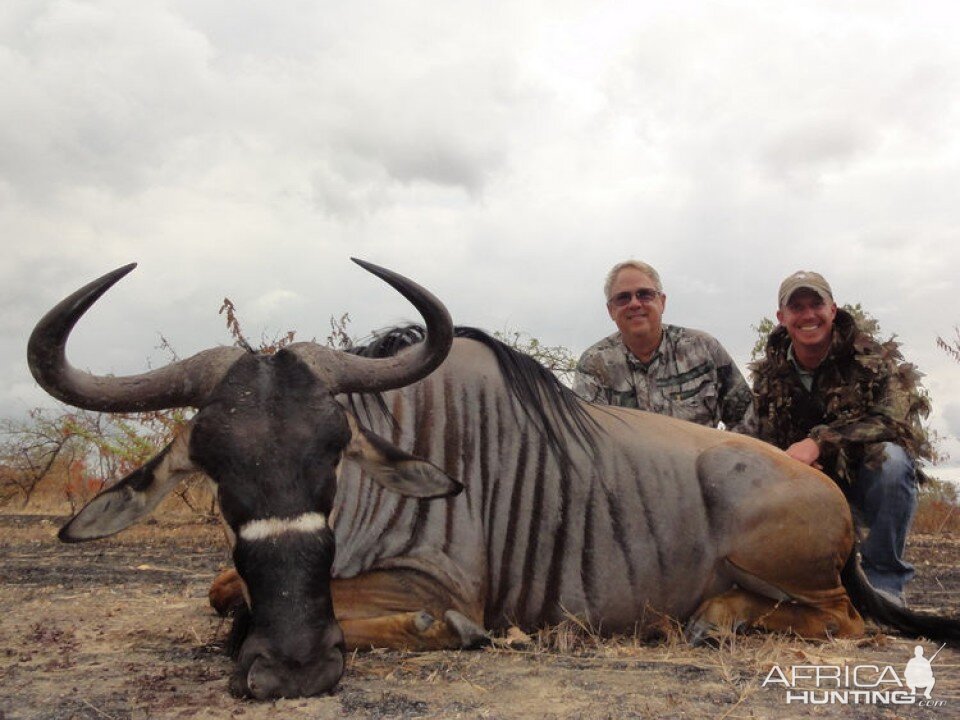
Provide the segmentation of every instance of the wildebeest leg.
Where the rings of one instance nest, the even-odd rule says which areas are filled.
[[[863,623],[841,583],[841,572],[852,551],[854,536],[849,506],[835,482],[779,453],[760,454],[748,443],[733,440],[705,451],[697,461],[702,491],[716,526],[727,528],[729,543],[716,573],[735,589],[705,600],[691,620],[689,635],[696,640],[712,627],[730,629],[753,627],[792,632],[805,637],[845,636],[863,633]]]
[[[687,625],[686,636],[691,643],[698,644],[719,632],[758,629],[776,632],[788,632],[804,638],[855,637],[862,636],[864,629],[863,620],[853,607],[845,591],[841,587],[831,591],[822,591],[800,602],[788,599],[776,600],[739,588],[735,588],[703,602]]]
[[[482,618],[482,613],[455,599],[426,576],[419,573],[400,571],[367,573],[353,578],[333,580],[331,586],[335,614],[343,631],[348,649],[368,649],[372,647],[402,648],[419,650],[475,647],[486,643],[489,637],[475,618]],[[211,606],[223,616],[245,604],[243,580],[233,568],[220,572],[208,592]]]
[[[477,625],[457,611],[451,610],[445,611],[442,621],[423,610],[419,611],[364,618],[339,620],[347,650],[376,648],[374,647],[415,650],[454,649],[476,647],[486,642],[487,637]],[[466,631],[465,637],[461,632]]]
[[[476,647],[487,642],[488,637],[482,626],[482,609],[478,603],[471,605],[455,597],[426,575],[412,571],[393,570],[370,572],[351,578],[333,579],[331,587],[335,614],[342,628],[348,649],[377,647],[400,648],[421,650]]]

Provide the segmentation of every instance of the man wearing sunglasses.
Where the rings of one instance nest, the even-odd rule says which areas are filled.
[[[608,313],[619,330],[588,348],[579,359],[573,390],[587,401],[650,411],[713,427],[722,423],[728,429],[750,435],[756,430],[752,392],[727,352],[716,339],[704,332],[661,323],[666,301],[657,271],[645,262],[630,260],[615,265],[607,276],[604,288]]]
[[[818,273],[800,270],[786,278],[779,288],[777,318],[780,323],[769,336],[764,358],[753,365],[759,424],[758,437],[784,449],[789,456],[821,469],[838,483],[869,532],[861,547],[863,567],[872,585],[902,604],[904,586],[914,575],[914,568],[903,560],[905,542],[917,502],[915,458],[931,455],[919,424],[919,416],[929,411],[929,403],[917,386],[918,375],[913,365],[905,365],[895,342],[881,344],[858,327],[852,315],[836,306],[829,283]]]

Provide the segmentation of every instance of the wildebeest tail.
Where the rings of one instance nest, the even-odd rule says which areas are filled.
[[[856,545],[841,572],[841,580],[855,608],[865,617],[893,628],[907,637],[923,637],[934,640],[960,642],[960,619],[916,612],[908,609],[890,600],[878,591],[870,584],[860,563]]]

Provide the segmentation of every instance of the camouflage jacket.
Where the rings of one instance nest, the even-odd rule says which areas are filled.
[[[881,344],[858,328],[852,315],[843,310],[837,310],[831,351],[814,372],[812,389],[807,392],[789,355],[791,341],[785,328],[779,325],[769,336],[764,358],[752,364],[758,419],[758,437],[783,449],[807,437],[817,440],[821,451],[819,462],[827,474],[843,484],[853,481],[862,462],[877,468],[883,459],[882,443],[888,441],[901,445],[912,458],[931,458],[932,452],[919,422],[930,410],[929,400],[919,389],[919,375],[914,366],[903,362],[898,343],[891,341]]]
[[[623,343],[619,331],[605,338],[586,350],[578,361],[573,390],[581,397],[591,402],[641,409],[715,427],[722,421],[729,430],[754,435],[756,420],[750,388],[726,351],[716,339],[705,332],[664,324],[662,341],[654,357],[646,364],[637,359]]]

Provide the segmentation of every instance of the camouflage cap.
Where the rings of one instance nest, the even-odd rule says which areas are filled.
[[[780,308],[785,305],[794,292],[800,289],[808,289],[814,291],[825,301],[832,301],[833,299],[831,287],[822,275],[811,271],[797,271],[781,282],[778,295]]]

